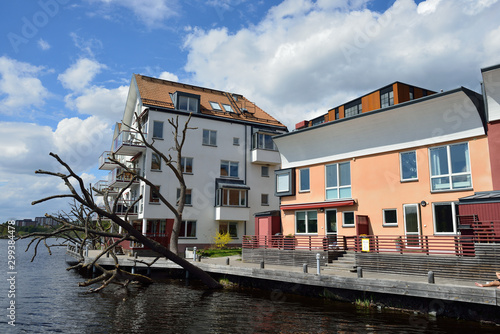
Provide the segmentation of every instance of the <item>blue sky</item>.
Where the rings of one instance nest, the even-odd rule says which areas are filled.
[[[324,113],[330,108],[395,81],[400,81],[434,90],[447,90],[461,86],[480,91],[480,68],[500,63],[500,2],[496,0],[431,0],[423,1],[315,0],[254,1],[244,0],[143,0],[20,0],[2,2],[0,14],[0,137],[4,159],[0,165],[0,220],[30,218],[68,208],[63,200],[31,207],[30,201],[66,191],[57,179],[33,175],[36,169],[57,170],[57,164],[48,156],[49,152],[59,153],[89,183],[104,178],[106,174],[96,169],[98,156],[110,147],[113,124],[121,119],[131,76],[136,73],[194,84],[243,94],[292,129],[295,123]]]

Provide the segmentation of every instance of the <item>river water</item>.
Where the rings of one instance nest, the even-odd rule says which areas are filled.
[[[135,288],[128,292],[118,288],[107,289],[97,294],[88,294],[86,289],[76,285],[84,279],[79,274],[66,271],[65,248],[56,249],[50,257],[42,244],[34,261],[30,262],[33,252],[25,253],[27,240],[16,241],[15,268],[8,268],[8,240],[0,240],[0,253],[2,277],[0,282],[1,308],[0,333],[463,333],[500,333],[500,328],[473,322],[390,311],[359,308],[351,304],[282,294],[276,292],[244,289],[209,292],[196,282],[176,279],[166,280],[144,288]],[[9,309],[11,301],[15,302],[15,310]],[[15,314],[15,327],[9,324]],[[15,282],[8,279],[14,276]]]

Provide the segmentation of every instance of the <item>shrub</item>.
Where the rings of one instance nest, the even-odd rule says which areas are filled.
[[[219,249],[226,247],[226,246],[232,239],[229,233],[222,233],[218,232],[216,236],[214,238],[215,247]]]

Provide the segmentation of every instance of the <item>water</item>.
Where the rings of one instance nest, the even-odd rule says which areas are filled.
[[[79,274],[65,271],[65,249],[56,249],[50,257],[42,244],[39,250],[39,254],[33,263],[29,262],[33,253],[23,253],[28,241],[22,240],[16,242],[16,271],[15,294],[16,316],[15,327],[8,325],[9,287],[7,279],[7,240],[0,240],[0,253],[2,277],[0,284],[0,333],[240,333],[462,333],[499,333],[500,328],[477,323],[444,318],[431,319],[426,316],[385,311],[368,310],[356,307],[351,304],[282,294],[277,292],[243,289],[208,292],[199,284],[182,280],[170,280],[154,284],[146,288],[135,288],[128,293],[118,288],[107,289],[98,294],[86,294],[87,288],[78,287],[77,283],[84,280]]]

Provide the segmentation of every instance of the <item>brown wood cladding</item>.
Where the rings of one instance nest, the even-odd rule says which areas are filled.
[[[377,91],[363,97],[362,98],[362,111],[363,113],[375,110],[381,108],[380,97],[380,91]]]

